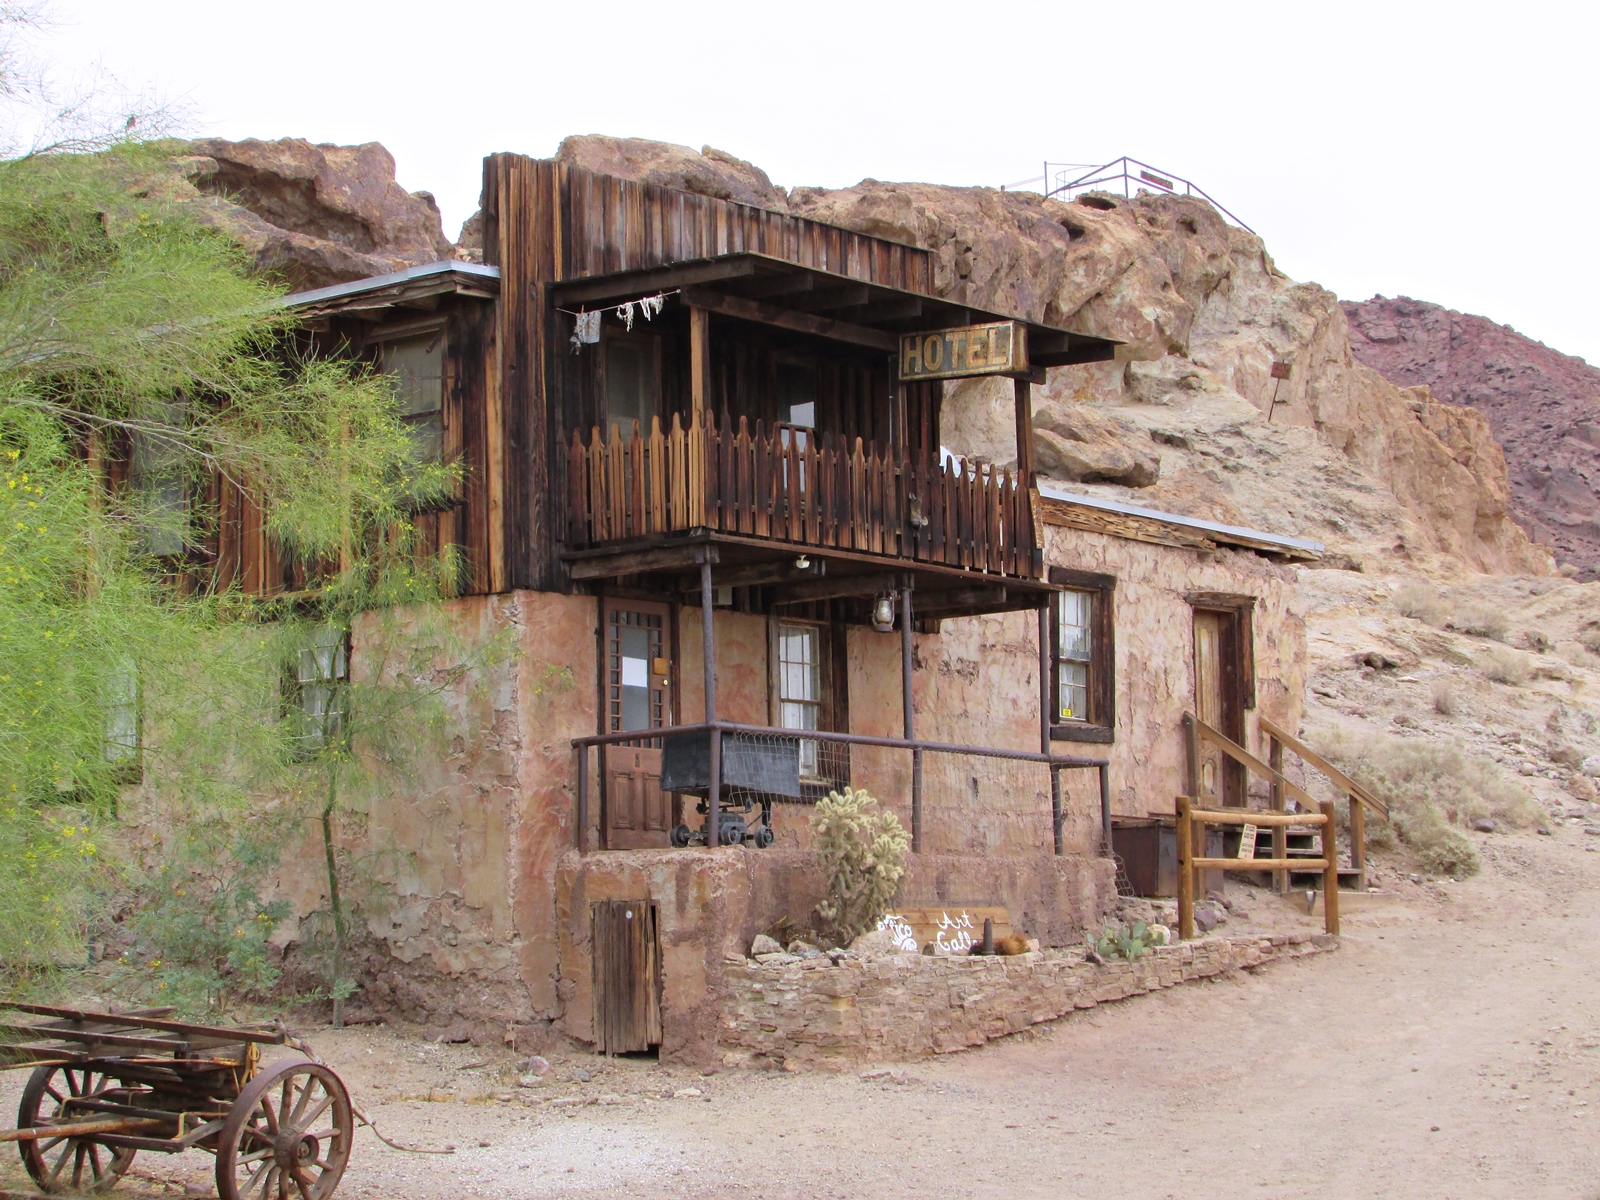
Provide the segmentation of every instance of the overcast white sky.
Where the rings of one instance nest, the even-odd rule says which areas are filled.
[[[450,237],[476,206],[482,155],[503,149],[548,156],[566,133],[605,133],[717,146],[761,165],[779,185],[848,185],[862,178],[996,185],[1039,173],[1041,161],[1102,162],[1128,153],[1194,180],[1261,234],[1282,269],[1352,299],[1404,294],[1490,317],[1567,352],[1600,362],[1594,297],[1600,245],[1595,229],[1596,7],[1576,4],[1163,3],[806,3],[591,0],[569,3],[160,0],[53,0],[56,25],[39,48],[68,69],[103,68],[186,107],[194,135],[383,142],[395,155],[402,184],[437,195]]]

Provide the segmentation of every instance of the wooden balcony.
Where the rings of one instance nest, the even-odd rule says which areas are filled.
[[[650,541],[699,530],[780,543],[806,550],[850,552],[1011,579],[1037,580],[1043,577],[1042,545],[1035,527],[1031,490],[1007,471],[919,461],[830,434],[780,427],[769,434],[758,420],[752,430],[745,418],[719,431],[714,418],[694,415],[687,429],[675,413],[667,430],[654,418],[648,431],[592,428],[586,445],[580,430],[573,431],[567,453],[567,544],[574,551],[612,543]]]

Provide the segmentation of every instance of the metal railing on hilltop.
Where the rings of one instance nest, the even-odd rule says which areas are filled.
[[[1084,192],[1095,190],[1116,190],[1119,185],[1126,198],[1131,198],[1139,188],[1162,193],[1195,196],[1205,200],[1232,222],[1251,233],[1255,231],[1198,185],[1187,179],[1127,156],[1100,165],[1044,162],[1042,175],[1004,185],[1003,190],[1012,190],[1034,184],[1041,184],[1045,198],[1071,199]]]

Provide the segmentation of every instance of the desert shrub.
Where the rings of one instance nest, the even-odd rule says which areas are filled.
[[[1479,667],[1484,676],[1493,681],[1520,687],[1528,682],[1532,672],[1527,656],[1508,647],[1493,647],[1479,661]]]
[[[1503,642],[1509,629],[1509,621],[1502,607],[1488,603],[1475,603],[1462,606],[1450,620],[1449,627],[1459,632]]]
[[[1597,665],[1595,652],[1584,645],[1577,642],[1562,642],[1556,648],[1556,655],[1570,665],[1576,667],[1588,669],[1594,669]]]
[[[1379,735],[1326,737],[1329,759],[1389,803],[1394,835],[1421,867],[1433,873],[1465,876],[1479,869],[1473,845],[1454,826],[1481,816],[1490,817],[1503,827],[1520,828],[1546,824],[1547,816],[1530,791],[1488,759],[1469,754],[1458,743],[1436,740],[1402,740]],[[1382,850],[1388,842],[1380,820],[1368,822],[1369,847]]]
[[[1430,689],[1433,706],[1440,715],[1451,716],[1460,713],[1461,705],[1451,681],[1448,677],[1440,676],[1433,679]]]
[[[1600,626],[1591,625],[1580,632],[1577,637],[1577,641],[1592,654],[1600,655]]]
[[[1403,615],[1434,625],[1441,625],[1445,619],[1446,606],[1435,588],[1423,580],[1410,578],[1398,588],[1393,598],[1394,607]]]
[[[825,935],[837,945],[845,945],[874,926],[889,909],[904,874],[910,838],[892,812],[878,811],[877,801],[864,790],[848,788],[831,792],[815,806],[810,819],[812,845],[828,889],[825,897],[815,909]]]

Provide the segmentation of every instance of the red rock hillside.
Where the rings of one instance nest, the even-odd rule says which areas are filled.
[[[1354,357],[1400,386],[1426,385],[1438,400],[1475,408],[1486,416],[1504,449],[1510,479],[1512,516],[1534,540],[1553,548],[1559,563],[1585,580],[1600,577],[1600,369],[1491,321],[1413,299],[1376,297],[1362,303],[1344,302]]]

